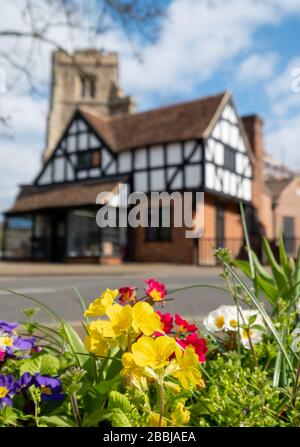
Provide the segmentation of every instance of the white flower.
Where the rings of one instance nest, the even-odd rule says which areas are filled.
[[[299,315],[300,313],[300,298],[299,298],[297,303],[296,306],[296,311]]]
[[[263,332],[257,329],[250,328],[246,329],[241,328],[240,331],[240,335],[241,341],[243,345],[246,349],[251,349],[250,339],[252,344],[256,344],[261,342],[262,338]]]
[[[293,339],[291,346],[291,349],[296,353],[300,352],[300,328],[295,328],[291,334],[291,335]]]
[[[252,326],[258,325],[265,328],[264,322],[258,311],[254,310],[248,310],[242,309],[238,310],[237,306],[223,305],[208,314],[204,321],[204,324],[211,333],[224,331],[236,332],[240,329],[240,333],[242,330],[242,326],[250,326],[251,332],[251,342],[253,337],[253,343],[259,343],[262,338],[262,331]],[[241,336],[247,346],[249,345],[249,338],[246,336]]]
[[[227,306],[220,306],[220,307],[213,311],[208,314],[203,323],[208,330],[213,333],[216,332],[220,332],[225,330],[225,322],[227,317],[227,313],[226,310]]]
[[[241,319],[239,314],[238,316],[238,311],[237,306],[224,306],[223,305],[226,316],[225,314],[225,330],[233,332],[232,331],[236,332],[237,331],[239,326],[242,324]]]

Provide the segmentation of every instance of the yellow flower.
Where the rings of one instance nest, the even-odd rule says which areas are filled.
[[[100,297],[96,299],[90,304],[89,308],[85,311],[84,316],[87,317],[97,317],[105,314],[107,308],[111,306],[118,295],[119,293],[118,289],[113,290],[109,289],[106,289],[101,295]]]
[[[120,373],[124,376],[128,376],[128,375],[132,374],[136,376],[141,376],[142,371],[141,370],[136,364],[133,357],[133,354],[129,352],[122,354],[122,360],[123,368]]]
[[[130,305],[124,306],[124,307],[118,304],[114,304],[106,309],[106,314],[109,318],[109,320],[98,320],[92,323],[88,326],[88,330],[94,330],[99,333],[102,337],[107,338],[114,338],[120,336],[123,332],[128,330],[131,325],[132,319],[132,309]]]
[[[91,336],[86,336],[84,342],[86,349],[90,352],[98,356],[106,356],[108,352],[109,348],[109,347],[108,343],[104,340],[102,339],[98,339]]]
[[[171,374],[178,379],[183,387],[187,390],[200,384],[202,379],[201,373],[198,368],[198,357],[193,348],[188,346],[184,352],[177,346],[175,351],[176,355],[176,359],[178,364],[179,369],[175,370],[176,371]]]
[[[114,332],[116,337],[123,332],[128,330],[131,325],[132,321],[132,308],[130,305],[122,306],[118,304],[114,304],[114,305],[110,307],[106,310],[106,314],[109,318]]]
[[[142,332],[144,334],[148,336],[152,335],[156,331],[162,331],[162,326],[160,318],[149,304],[144,302],[138,302],[133,306],[132,311],[132,319],[133,317],[132,326],[134,331],[138,333]]]
[[[5,337],[0,337],[0,346],[7,347],[12,346],[13,344],[13,340],[12,338],[8,336],[3,336]]]
[[[140,367],[149,367],[155,369],[162,368],[169,363],[169,359],[170,355],[175,351],[176,343],[174,339],[170,337],[164,336],[159,337],[155,339],[149,337],[143,336],[137,340],[137,342],[133,344],[132,349],[133,359],[136,365]]]
[[[157,413],[152,412],[149,417],[148,420],[148,426],[151,427],[159,427],[160,415]],[[167,426],[167,423],[165,419],[163,417],[160,426],[165,427]]]
[[[1,386],[0,387],[0,399],[6,398],[5,397],[9,392],[8,388]]]
[[[174,426],[179,426],[188,424],[190,420],[190,411],[186,409],[186,408],[183,403],[179,402],[178,402],[174,410],[171,415],[171,419]]]

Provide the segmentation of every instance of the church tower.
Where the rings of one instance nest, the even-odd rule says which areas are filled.
[[[95,49],[88,49],[84,50],[76,51],[73,55],[69,55],[60,50],[53,52],[52,63],[52,82],[50,108],[48,119],[47,139],[46,148],[43,155],[44,162],[48,159],[55,147],[74,111],[79,106],[87,106],[104,116],[122,113],[134,113],[136,110],[136,104],[133,97],[127,96],[123,93],[119,86],[119,69],[118,54],[114,52],[109,52],[99,51]]]

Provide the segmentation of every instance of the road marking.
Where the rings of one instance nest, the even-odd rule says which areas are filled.
[[[0,290],[0,295],[14,294],[12,293],[15,292],[21,294],[51,294],[56,292],[56,289],[52,288],[23,288],[19,289],[12,289],[12,292],[11,292],[4,290]]]

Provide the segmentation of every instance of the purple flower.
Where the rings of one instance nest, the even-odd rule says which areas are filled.
[[[16,389],[16,383],[12,375],[2,375],[1,373],[0,378],[0,409],[2,408],[4,403],[7,407],[12,405],[12,397],[15,393]]]
[[[19,336],[17,337],[16,337],[13,344],[16,349],[21,351],[25,351],[32,350],[34,346],[36,340],[37,339],[33,337],[31,338],[24,338]]]
[[[11,335],[12,334],[14,334],[14,330],[18,327],[18,323],[13,322],[11,323],[8,322],[4,320],[0,320],[0,331],[4,332]]]
[[[34,375],[32,382],[35,386],[41,389],[42,395],[42,399],[43,401],[52,400],[59,400],[63,399],[65,395],[62,392],[62,387],[61,382],[58,378],[46,376],[43,376],[38,373]]]
[[[0,357],[0,361],[4,361],[6,356],[16,358],[25,358],[29,356],[22,356],[15,354],[20,353],[28,351],[32,351],[34,347],[36,339],[32,337],[33,338],[24,338],[15,334],[11,333],[12,334],[0,332],[0,351],[1,353]]]
[[[32,384],[32,375],[28,372],[27,372],[23,374],[17,382],[16,387],[17,392],[19,392],[26,391]]]

